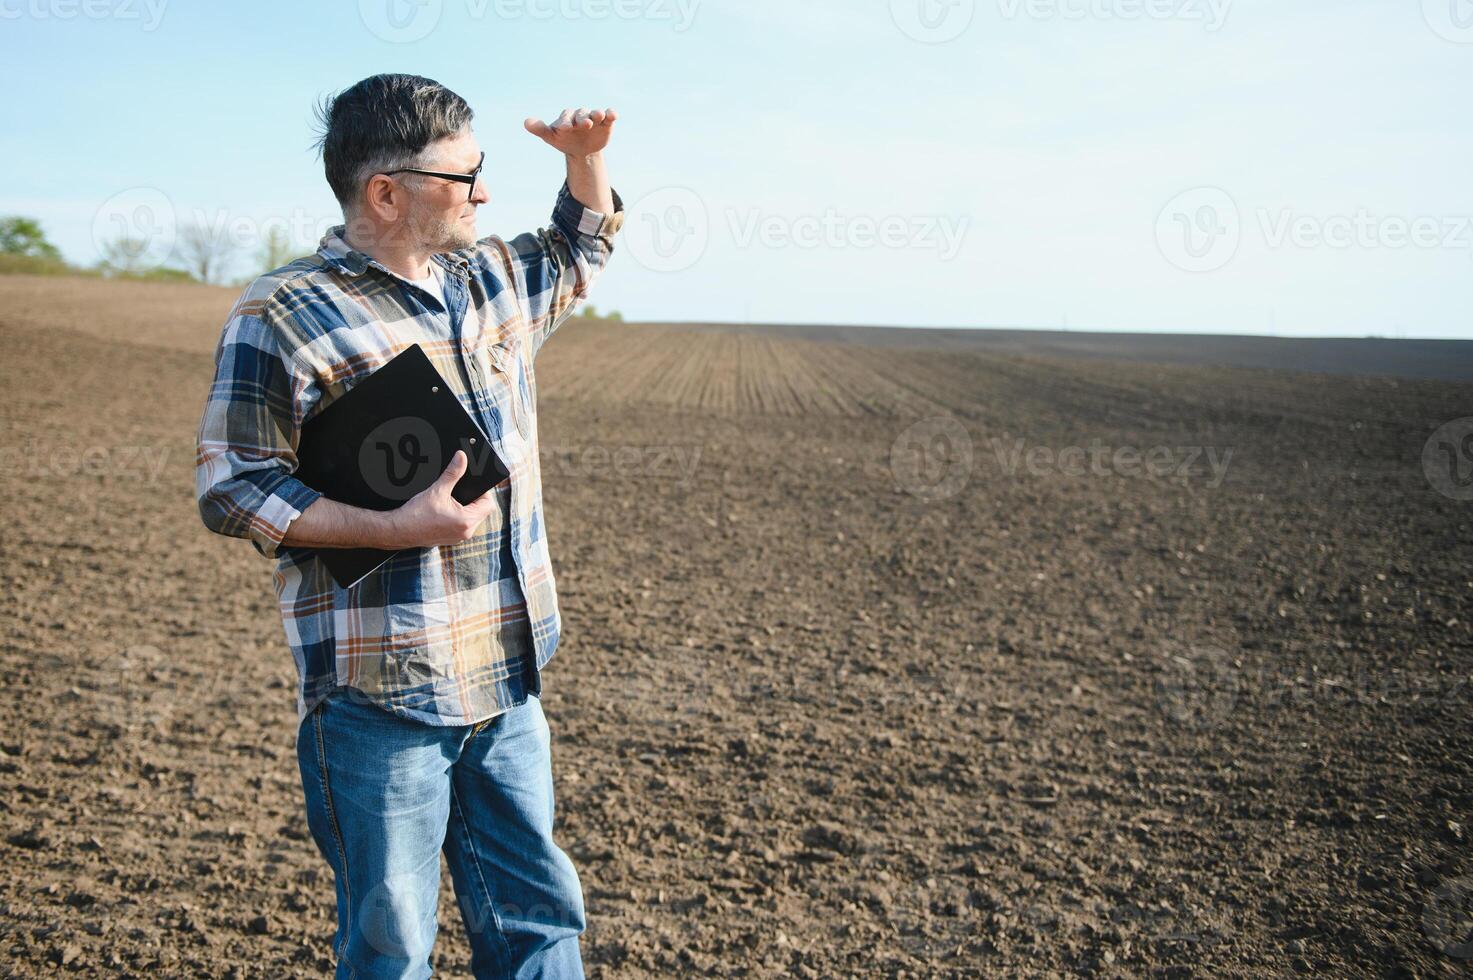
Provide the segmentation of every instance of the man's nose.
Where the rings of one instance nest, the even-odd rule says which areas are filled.
[[[487,189],[484,177],[478,175],[473,187],[470,199],[472,203],[479,204],[488,203],[490,199],[489,192]]]

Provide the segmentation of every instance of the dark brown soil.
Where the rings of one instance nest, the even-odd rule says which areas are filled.
[[[1473,414],[1473,385],[838,343],[761,334],[578,322],[553,337],[538,360],[550,545],[563,600],[564,639],[546,675],[562,841],[580,867],[591,917],[584,950],[592,975],[909,976],[1461,976],[1472,961],[1473,504],[1436,493],[1422,468],[1422,447],[1439,424]],[[265,563],[245,542],[209,535],[192,496],[194,434],[229,293],[84,282],[53,301],[34,280],[0,281],[3,612],[0,766],[0,959],[14,975],[323,976],[331,968],[332,882],[306,831],[293,749],[293,673]],[[436,970],[464,977],[468,953],[446,875]],[[1101,467],[1060,462],[1066,448],[1155,452],[1167,476],[1111,455]]]

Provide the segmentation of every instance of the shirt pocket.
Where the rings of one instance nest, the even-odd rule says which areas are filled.
[[[531,443],[534,422],[532,388],[529,360],[525,357],[525,343],[518,337],[511,337],[492,345],[488,350],[493,369],[497,371],[507,386],[509,406],[516,431],[523,443]]]

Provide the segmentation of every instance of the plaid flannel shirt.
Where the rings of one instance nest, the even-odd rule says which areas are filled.
[[[212,532],[250,539],[257,553],[275,561],[274,583],[287,640],[299,670],[298,723],[331,689],[347,685],[396,714],[439,725],[471,724],[495,715],[541,691],[540,672],[558,644],[561,623],[543,513],[533,359],[549,335],[572,313],[607,263],[625,212],[615,191],[613,214],[580,205],[563,182],[549,226],[506,240],[492,235],[465,249],[433,256],[444,276],[444,302],[345,243],[341,224],[325,234],[316,252],[256,279],[233,306],[215,352],[215,373],[197,435],[196,496],[203,522]],[[401,553],[349,590],[339,587],[311,549],[281,544],[290,523],[322,494],[292,476],[302,424],[404,349],[417,342],[487,435],[511,474],[495,489],[498,505],[474,536],[454,546],[418,548]]]

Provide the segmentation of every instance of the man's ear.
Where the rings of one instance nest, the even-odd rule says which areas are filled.
[[[360,212],[382,223],[390,223],[398,221],[402,215],[407,202],[405,190],[387,175],[375,174],[367,181],[360,203]]]

